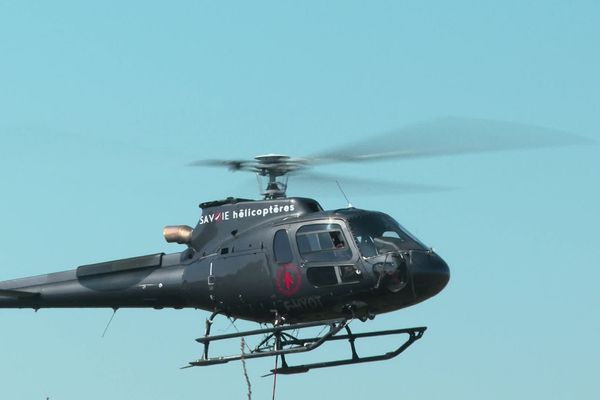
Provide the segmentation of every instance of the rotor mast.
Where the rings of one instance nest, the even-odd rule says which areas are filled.
[[[265,190],[261,193],[266,201],[267,200],[286,197],[286,192],[288,179],[287,174],[305,166],[300,160],[293,160],[288,156],[276,154],[269,154],[253,157],[257,161],[250,167],[256,174],[259,182],[263,176],[268,178]]]

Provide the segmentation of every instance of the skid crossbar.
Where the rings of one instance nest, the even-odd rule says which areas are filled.
[[[234,333],[221,335],[206,336],[195,340],[202,343],[206,346],[215,341],[265,334],[267,335],[255,348],[248,353],[244,353],[236,355],[209,358],[206,351],[203,358],[189,363],[186,367],[197,366],[203,366],[226,363],[243,359],[249,359],[273,356],[282,356],[289,354],[311,351],[317,348],[349,324],[347,319],[338,319],[304,323],[294,324]],[[287,331],[308,328],[319,326],[329,326],[329,330],[322,336],[305,340],[298,339],[284,332]],[[292,347],[284,348],[284,340],[293,340]],[[269,346],[267,342],[274,337],[275,341],[274,346]]]

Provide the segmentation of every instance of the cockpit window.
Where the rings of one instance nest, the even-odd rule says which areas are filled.
[[[341,261],[350,259],[352,256],[351,251],[341,229],[340,225],[336,224],[315,224],[301,227],[297,232],[296,236],[299,251],[303,259],[307,261]]]
[[[364,257],[371,257],[390,252],[400,250],[421,249],[426,248],[421,242],[409,233],[390,217],[384,214],[374,213],[366,213],[350,218],[349,221],[350,227],[360,251]]]

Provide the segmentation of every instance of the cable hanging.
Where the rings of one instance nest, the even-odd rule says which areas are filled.
[[[247,397],[248,395],[248,400],[251,400],[252,392],[251,387],[251,383],[247,372],[246,363],[244,356],[245,341],[244,337],[242,337],[240,346],[241,352],[241,360],[243,368],[243,372],[246,382],[248,390]]]

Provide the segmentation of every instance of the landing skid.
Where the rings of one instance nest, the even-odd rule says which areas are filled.
[[[195,340],[204,345],[204,351],[201,359],[191,362],[184,368],[222,364],[234,361],[275,356],[280,356],[282,361],[281,367],[271,370],[271,374],[291,374],[304,373],[314,369],[378,361],[394,358],[423,336],[427,327],[422,327],[355,333],[351,331],[349,325],[352,320],[346,319],[335,319],[286,325],[276,325],[272,327],[220,335],[210,335],[210,328],[214,315],[207,321],[206,334],[202,337]],[[337,340],[348,340],[350,346],[351,358],[289,366],[286,359],[287,355],[312,351],[327,342]],[[362,357],[358,355],[355,345],[356,340],[370,337],[389,336],[392,335],[407,335],[406,339],[395,350],[377,355]],[[208,351],[210,343],[224,340],[263,335],[264,337],[255,347],[236,355],[209,357]],[[290,331],[298,331],[314,327],[323,327],[324,333],[314,337],[301,338],[290,333]],[[337,335],[344,329],[345,333]]]

